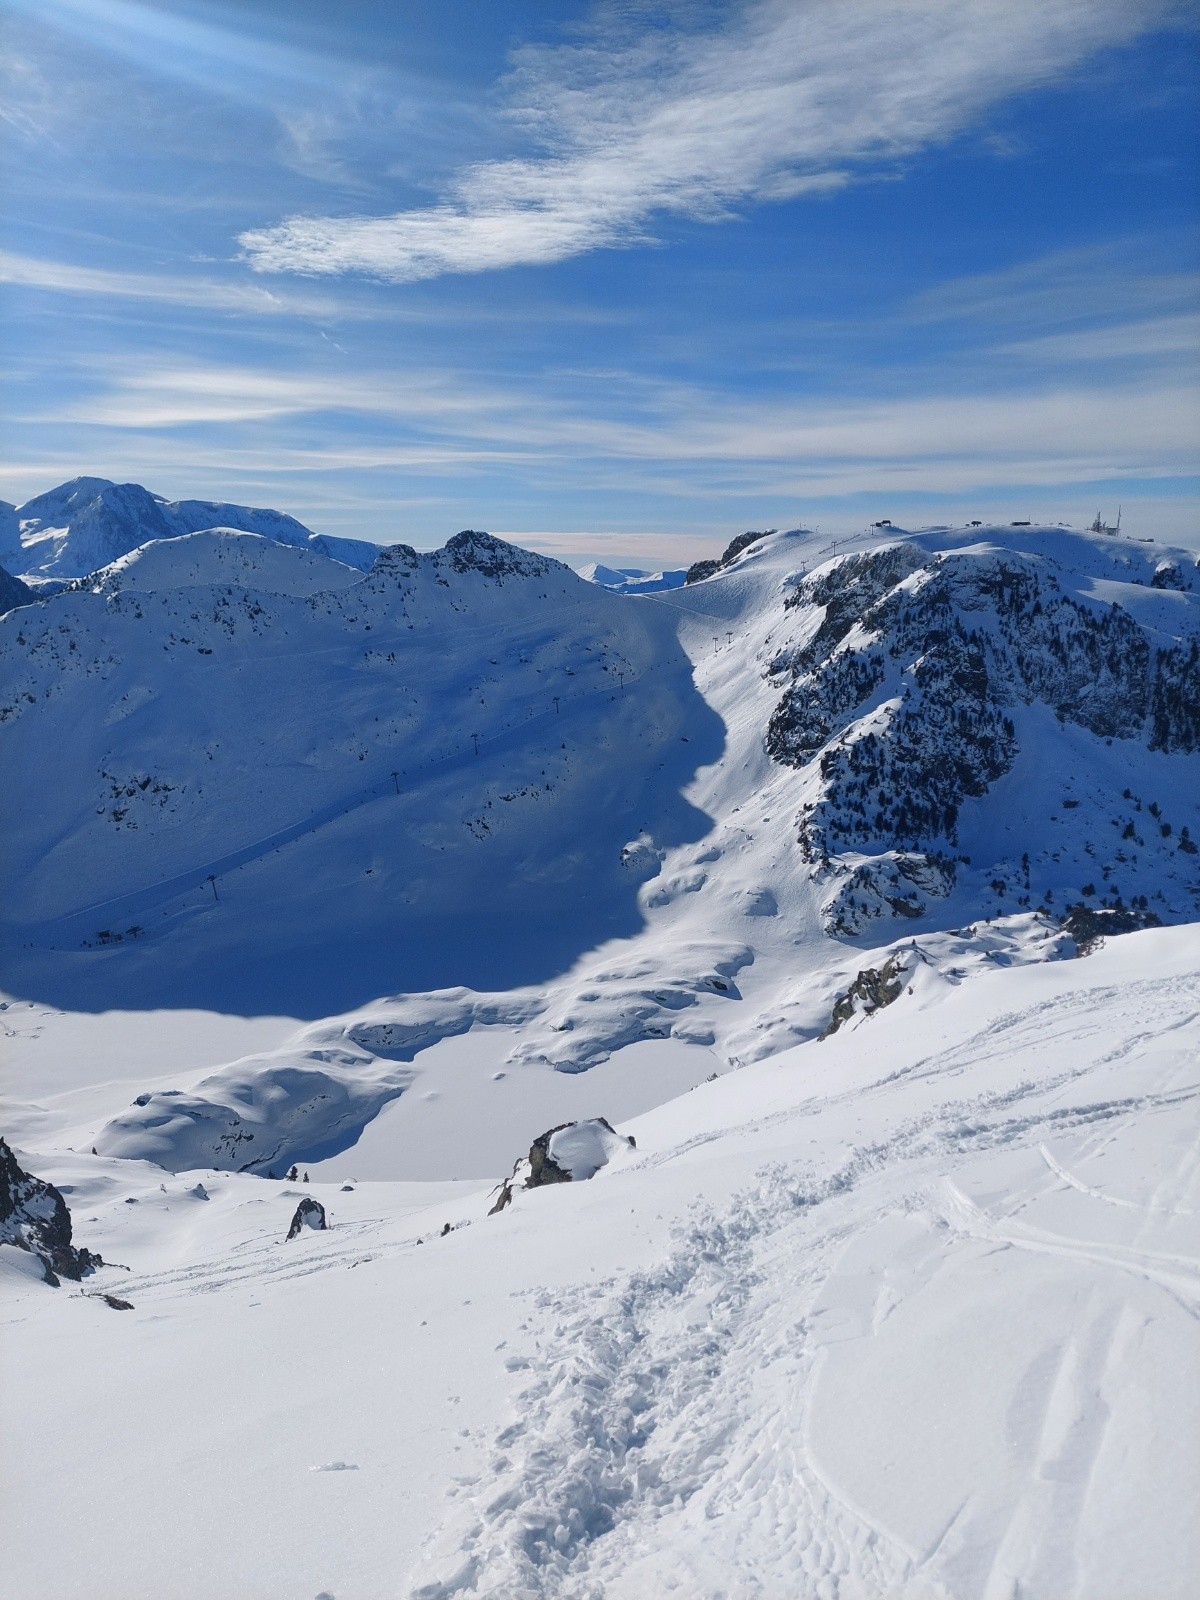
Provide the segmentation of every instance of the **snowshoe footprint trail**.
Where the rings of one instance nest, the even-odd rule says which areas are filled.
[[[416,1571],[413,1600],[449,1600],[456,1595],[609,1600],[655,1593],[756,1596],[801,1592],[838,1597],[992,1595],[1030,1562],[1046,1594],[1074,1594],[1078,1574],[1063,1554],[1063,1529],[1077,1524],[1106,1434],[1105,1412],[1088,1401],[1105,1375],[1118,1372],[1139,1318],[1122,1305],[1118,1281],[1127,1274],[1166,1294],[1193,1320],[1200,1294],[1196,1255],[1116,1240],[1101,1246],[1031,1220],[1063,1190],[1110,1217],[1113,1194],[1065,1180],[1046,1140],[1082,1164],[1166,1114],[1194,1116],[1199,1088],[1158,1079],[1140,1097],[1095,1101],[1088,1081],[1151,1042],[1136,1024],[1153,998],[1165,1006],[1166,1036],[1183,1034],[1166,1079],[1180,1076],[1197,1032],[1195,980],[1147,979],[1128,991],[1104,987],[1000,1016],[931,1062],[880,1080],[870,1094],[900,1106],[921,1080],[937,1079],[942,1103],[922,1117],[894,1120],[892,1137],[862,1148],[823,1178],[779,1166],[724,1212],[698,1211],[657,1269],[598,1287],[535,1298],[526,1328],[549,1328],[532,1354],[509,1365],[535,1374],[514,1401],[520,1419],[500,1435],[487,1476],[456,1489],[448,1523]],[[969,1273],[998,1248],[1063,1260],[1098,1280],[1076,1334],[1030,1369],[1031,1412],[1009,1444],[1027,1466],[984,1518],[992,1545],[964,1589],[945,1578],[968,1561],[973,1511],[967,1493],[924,1547],[869,1510],[823,1462],[824,1418],[813,1428],[809,1405],[832,1353],[882,1330],[910,1293],[927,1290],[945,1270]],[[1119,1038],[1074,1070],[956,1100],[953,1087],[965,1074],[987,1070],[997,1036],[1037,1038],[1046,1057],[1058,1049],[1068,1017],[1081,1009],[1093,1015],[1095,1040]],[[888,1226],[900,1229],[883,1258],[893,1262],[866,1294],[852,1264]],[[969,1191],[997,1159],[1014,1175],[1003,1194],[977,1201]],[[818,1114],[811,1102],[754,1124],[756,1134]],[[1168,1184],[1195,1181],[1195,1149],[1187,1140]],[[1135,1222],[1165,1215],[1161,1200],[1124,1201]],[[654,1171],[662,1164],[647,1156],[625,1171]],[[929,1239],[941,1241],[937,1266],[924,1259]],[[1062,1027],[1046,1030],[1046,1010],[1055,1008]]]

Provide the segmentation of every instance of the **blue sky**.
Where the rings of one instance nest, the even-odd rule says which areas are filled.
[[[745,4],[469,4],[462,0],[246,0],[237,6],[137,0],[3,0],[5,426],[0,447],[0,494],[17,502],[77,472],[141,481],[166,496],[222,497],[280,506],[323,531],[434,545],[462,526],[489,527],[574,559],[681,562],[751,525],[851,527],[885,514],[910,525],[979,516],[1083,520],[1121,505],[1134,530],[1178,538],[1197,529],[1200,171],[1196,7],[1142,0],[754,0]]]

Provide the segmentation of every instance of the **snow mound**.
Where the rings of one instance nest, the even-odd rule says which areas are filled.
[[[589,1180],[618,1153],[627,1153],[631,1143],[630,1137],[619,1135],[603,1117],[569,1124],[554,1131],[548,1140],[547,1151],[550,1161],[576,1181]]]

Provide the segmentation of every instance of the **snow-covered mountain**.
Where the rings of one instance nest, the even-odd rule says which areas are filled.
[[[589,563],[579,568],[580,575],[587,580],[617,593],[630,594],[656,593],[682,587],[686,577],[686,569],[672,569],[653,572],[645,569],[629,567],[615,568],[599,563]]]
[[[56,1297],[0,1242],[21,1319],[9,1336],[31,1397],[67,1391],[21,1481],[11,1567],[29,1593],[54,1509],[82,1530],[56,1592],[179,1595],[301,1594],[538,1597],[830,1593],[868,1597],[1179,1596],[1195,1560],[1196,1179],[1196,926],[1200,919],[1200,577],[1194,554],[1127,538],[1024,526],[877,532],[833,542],[803,531],[744,534],[670,592],[624,593],[477,531],[432,552],[386,548],[366,571],[336,551],[223,520],[207,529],[156,534],[0,620],[0,758],[23,782],[3,790],[8,1132],[22,1169],[52,1183],[103,1260],[74,1303]],[[106,1473],[61,1475],[66,1440],[97,1383],[104,1397]],[[184,1455],[218,1479],[199,1518],[170,1463]],[[148,1443],[138,1397],[147,1372],[170,1403]],[[321,1203],[331,1226],[285,1238],[303,1198]],[[116,1507],[152,1507],[133,1553]],[[108,1319],[97,1292],[113,1290],[135,1315]],[[522,1187],[550,1159],[559,1181]]]
[[[1195,919],[1200,902],[1200,582],[1186,553],[1055,529],[923,533],[833,552],[807,533],[744,536],[715,570],[663,602],[613,595],[549,560],[470,532],[430,555],[395,546],[364,576],[305,549],[223,531],[152,543],[0,626],[5,688],[0,730],[12,769],[37,774],[38,806],[4,800],[8,874],[3,913],[20,980],[49,999],[93,1005],[116,985],[155,1003],[282,1012],[324,1021],[251,1075],[313,1084],[322,1116],[272,1091],[253,1164],[299,1159],[354,1133],[409,1082],[413,1048],[489,1020],[514,1026],[512,1057],[582,1071],[640,1038],[702,1043],[732,1065],[821,1033],[864,970],[911,982],[918,957],[953,975],[986,961],[1056,957],[1113,930]],[[126,1113],[101,1142],[171,1162],[221,1164],[254,1122],[238,1065],[188,1103],[200,1147],[173,1101],[168,1151],[156,1101]],[[388,1049],[373,1049],[384,1020],[362,1002],[408,992],[387,1011]]]
[[[188,500],[170,502],[136,484],[117,484],[103,478],[83,477],[71,480],[16,507],[0,502],[0,561],[10,572],[24,577],[48,579],[77,578],[104,567],[151,541],[171,539],[213,528],[227,528],[255,534],[287,546],[307,549],[367,571],[379,550],[375,543],[317,535],[293,518],[279,512],[215,502]]]
[[[6,921],[32,973],[49,946],[56,979],[89,1003],[112,986],[112,959],[142,968],[134,988],[160,1002],[323,1014],[378,993],[467,982],[486,987],[545,978],[569,955],[638,928],[637,890],[668,846],[701,836],[707,822],[679,793],[690,772],[719,750],[719,722],[697,694],[672,612],[632,606],[555,563],[479,534],[463,533],[432,555],[394,546],[356,583],[322,556],[213,535],[157,543],[43,604],[5,617],[0,731],[13,769],[35,774],[36,807],[6,796]],[[657,843],[638,843],[652,825]]]

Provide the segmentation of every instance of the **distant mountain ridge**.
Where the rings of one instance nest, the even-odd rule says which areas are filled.
[[[587,564],[579,569],[581,577],[613,592],[624,594],[645,594],[675,589],[683,586],[687,569],[669,569],[652,572],[645,569],[628,567],[614,568],[597,562]]]
[[[218,527],[258,535],[277,544],[306,549],[362,571],[370,570],[380,547],[372,542],[317,534],[291,516],[271,509],[197,500],[169,501],[136,483],[119,484],[102,478],[80,476],[16,506],[0,502],[0,563],[15,576],[42,581],[80,578],[107,566],[151,541],[170,540]]]
[[[580,1073],[639,1040],[708,1049],[730,1066],[758,1060],[920,990],[1000,966],[1062,959],[1129,928],[1194,921],[1200,908],[1200,574],[1190,551],[1045,526],[867,532],[834,542],[804,531],[739,535],[718,563],[669,598],[615,593],[550,559],[469,529],[434,551],[383,548],[366,576],[304,545],[225,528],[153,541],[0,620],[0,754],[38,802],[0,793],[7,876],[0,917],[14,983],[89,1008],[125,989],[149,1004],[307,1017],[316,1027],[276,1055],[232,1063],[200,1084],[149,1093],[95,1138],[101,1153],[263,1171],[344,1144],[411,1081],[412,1055],[477,1025],[508,1031],[500,1058]]]

